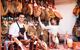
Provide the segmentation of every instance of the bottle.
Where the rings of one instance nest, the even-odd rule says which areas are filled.
[[[68,33],[66,31],[64,42],[64,48],[67,48],[67,41]]]
[[[68,48],[72,48],[73,41],[72,38],[67,38],[67,44]]]

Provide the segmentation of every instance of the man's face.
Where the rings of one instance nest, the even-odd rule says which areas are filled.
[[[51,22],[52,25],[56,25],[56,21],[53,19]]]
[[[25,16],[23,15],[19,15],[18,21],[19,19],[20,22],[24,22],[25,17],[24,19]]]

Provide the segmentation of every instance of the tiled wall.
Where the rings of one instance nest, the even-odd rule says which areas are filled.
[[[72,3],[68,4],[56,5],[57,10],[58,10],[63,18],[62,20],[61,18],[60,24],[60,28],[59,32],[63,34],[67,33],[66,32],[70,34],[72,34],[72,30],[76,20],[76,18],[73,14],[73,8],[75,7],[76,3]]]

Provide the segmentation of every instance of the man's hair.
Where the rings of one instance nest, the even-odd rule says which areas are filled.
[[[17,16],[18,17],[21,15],[25,15],[22,13],[18,13]]]
[[[52,18],[51,17],[50,22],[53,20],[58,21],[54,18]]]

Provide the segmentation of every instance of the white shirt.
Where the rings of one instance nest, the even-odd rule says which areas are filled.
[[[19,35],[19,28],[16,22],[12,24],[11,25],[9,30],[9,34],[13,36],[11,37],[18,37]]]
[[[44,28],[49,30],[47,31],[55,36],[57,36],[57,34],[59,30],[59,26],[55,25],[49,25]],[[42,25],[42,27],[43,27],[43,26]]]
[[[18,28],[18,26],[16,22],[12,24],[11,25],[9,30],[9,34],[13,36],[11,37],[18,37],[19,35],[19,28],[20,26],[20,28],[23,28],[23,24],[19,24],[18,22],[19,25],[19,27]],[[28,40],[27,39],[27,38],[26,35],[25,37],[26,33],[24,33],[24,39]]]
[[[59,26],[55,25],[50,25],[52,26],[47,26],[47,29],[50,29],[47,31],[55,36],[57,36],[57,34],[59,30]]]

